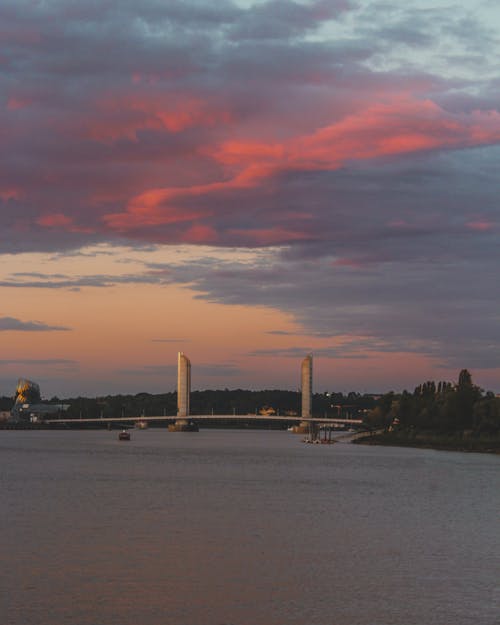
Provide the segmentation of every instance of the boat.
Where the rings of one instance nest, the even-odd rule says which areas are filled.
[[[125,429],[121,431],[118,436],[118,439],[122,441],[123,440],[130,440],[131,437],[129,432]]]

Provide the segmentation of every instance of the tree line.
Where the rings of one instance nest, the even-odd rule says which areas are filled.
[[[404,391],[399,394],[392,392],[383,395],[375,407],[367,416],[367,422],[374,427],[385,427],[394,430],[415,430],[439,434],[468,433],[480,435],[495,436],[500,435],[500,398],[490,391],[486,392],[473,383],[471,375],[466,368],[460,372],[457,383],[428,381],[416,387],[413,392]]]
[[[252,414],[269,411],[274,414],[295,416],[301,414],[301,392],[297,391],[270,389],[265,390],[223,389],[213,390],[192,391],[190,397],[190,414],[235,414],[239,415]],[[177,411],[177,392],[158,394],[143,393],[110,395],[93,398],[85,397],[62,398],[54,397],[50,398],[51,403],[69,404],[69,410],[63,415],[69,418],[112,418],[136,416],[174,416]],[[313,413],[318,416],[326,416],[331,417],[340,416],[357,417],[376,407],[373,395],[362,395],[353,391],[346,394],[336,392],[314,393],[313,398]],[[13,398],[0,397],[0,410],[11,410],[13,403]]]

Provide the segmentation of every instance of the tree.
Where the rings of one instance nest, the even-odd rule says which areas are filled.
[[[455,425],[456,429],[471,429],[473,425],[473,410],[475,402],[479,400],[481,396],[481,390],[473,384],[471,374],[467,369],[463,369],[460,373],[455,393],[454,410],[455,408]]]
[[[500,398],[496,398],[493,393],[489,392],[482,400],[475,403],[473,408],[474,424],[474,429],[480,433],[490,435],[495,435],[500,433]]]
[[[457,389],[461,390],[473,388],[472,377],[470,373],[467,369],[462,369],[459,374]]]

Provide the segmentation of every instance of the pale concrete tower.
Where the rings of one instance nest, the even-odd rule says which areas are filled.
[[[303,359],[301,366],[301,380],[302,402],[302,410],[301,414],[302,418],[311,418],[312,414],[312,385],[313,365],[312,354],[310,354]]]
[[[185,356],[183,352],[178,352],[178,374],[177,397],[177,417],[187,417],[190,413],[190,401],[191,379],[191,364],[189,359]]]

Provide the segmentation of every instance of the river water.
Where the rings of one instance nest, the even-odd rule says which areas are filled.
[[[500,456],[350,445],[305,445],[290,432],[202,430],[198,433],[171,433],[157,429],[133,432],[131,442],[119,442],[114,431],[0,431],[0,622],[4,625],[496,625],[500,624]]]

